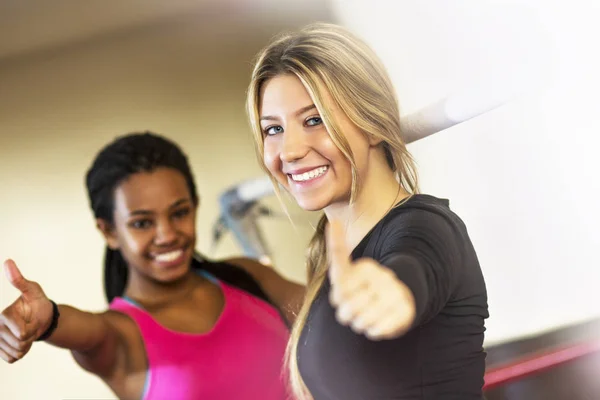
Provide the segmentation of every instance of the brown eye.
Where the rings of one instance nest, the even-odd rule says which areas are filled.
[[[129,225],[135,229],[137,229],[141,230],[150,228],[152,224],[152,221],[148,219],[139,219],[141,220],[136,220],[130,223]]]
[[[188,208],[183,208],[174,212],[173,215],[176,218],[183,218],[189,215],[190,213],[190,209]]]

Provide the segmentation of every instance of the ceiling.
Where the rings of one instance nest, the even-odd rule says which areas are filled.
[[[255,20],[260,23],[281,22],[288,19],[326,18],[329,14],[327,1],[319,0],[121,0],[0,0],[0,60],[12,59],[38,52],[96,39],[105,36],[176,20],[193,14],[198,16],[198,23],[218,23],[219,18],[229,18],[236,16]]]

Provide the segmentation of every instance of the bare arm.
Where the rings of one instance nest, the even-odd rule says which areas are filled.
[[[82,368],[103,378],[111,376],[116,366],[117,354],[120,340],[117,332],[109,322],[106,314],[98,314],[81,311],[68,305],[59,305],[60,316],[59,323],[56,329],[46,342],[55,346],[71,350],[74,358]]]
[[[250,274],[259,284],[268,296],[282,312],[290,324],[293,324],[304,299],[305,291],[305,286],[288,280],[279,274],[274,269],[249,258],[233,258],[225,261],[242,268]]]
[[[114,371],[116,365],[118,344],[120,336],[109,322],[106,314],[96,314],[80,311],[70,306],[60,305],[59,309],[60,315],[56,329],[46,341],[55,346],[71,350],[77,362],[85,369],[103,378],[110,376]],[[51,324],[53,312],[52,305],[39,284],[25,279],[12,261],[6,261],[5,270],[10,283],[21,292],[21,296],[11,305],[2,312],[0,319],[0,354],[7,362],[12,363],[25,356],[31,347],[32,343],[44,333]]]

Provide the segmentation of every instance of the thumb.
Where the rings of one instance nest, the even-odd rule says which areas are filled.
[[[34,289],[34,285],[29,281],[23,277],[17,266],[13,260],[9,259],[4,262],[4,268],[7,278],[13,287],[20,291],[23,295],[27,295],[29,293]]]
[[[327,227],[326,245],[329,264],[329,271],[331,283],[335,284],[347,274],[349,273],[352,267],[352,262],[350,256],[351,253],[346,242],[346,234],[342,222],[338,220],[330,220]]]

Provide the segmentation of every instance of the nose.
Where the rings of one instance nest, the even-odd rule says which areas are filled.
[[[155,240],[156,245],[169,245],[177,240],[177,232],[171,220],[166,220],[164,221],[160,221],[157,225]]]
[[[308,153],[309,149],[308,143],[306,141],[306,133],[301,129],[289,126],[284,133],[283,132],[280,153],[280,157],[282,161],[288,163],[302,159]]]

